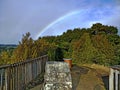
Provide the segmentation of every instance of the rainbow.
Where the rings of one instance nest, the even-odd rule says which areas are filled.
[[[46,26],[45,28],[41,30],[39,34],[35,37],[35,39],[39,39],[37,38],[39,37],[46,31],[51,27],[52,27],[56,24],[59,24],[59,22],[73,15],[75,15],[80,13],[84,10],[76,10],[71,12],[70,12],[62,16],[56,20]]]

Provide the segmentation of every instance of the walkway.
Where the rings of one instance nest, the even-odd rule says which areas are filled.
[[[81,67],[74,65],[71,69],[72,83],[72,90],[105,90],[104,84],[102,80],[102,76],[99,75],[96,71],[96,70],[86,67]],[[32,90],[41,90],[39,89],[43,86],[43,82],[42,84],[37,85],[33,88],[29,89]],[[38,78],[39,80],[39,77]],[[80,89],[81,88],[83,89]]]

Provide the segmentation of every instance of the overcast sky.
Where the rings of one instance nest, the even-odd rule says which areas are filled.
[[[27,33],[25,32],[30,32],[33,39],[37,39],[39,36],[50,35],[59,35],[66,31],[67,29],[71,29],[80,27],[81,28],[85,27],[89,27],[94,23],[100,22],[101,23],[107,25],[113,25],[119,28],[120,28],[120,0],[0,0],[0,44],[18,44],[18,43],[21,39],[23,34]]]

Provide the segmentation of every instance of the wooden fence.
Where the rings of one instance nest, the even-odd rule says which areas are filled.
[[[45,70],[45,66],[47,59],[48,61],[48,56],[46,55],[44,56],[42,56],[38,58],[32,60],[28,60],[21,62],[8,65],[0,66],[0,90],[25,90],[25,85],[27,85],[31,80],[35,79],[35,77],[39,74],[43,73]]]
[[[109,90],[120,90],[120,66],[114,66],[110,68],[109,82]]]

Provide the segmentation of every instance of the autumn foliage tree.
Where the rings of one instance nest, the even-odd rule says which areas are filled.
[[[1,63],[13,62],[17,62],[22,61],[28,59],[35,58],[46,54],[49,56],[49,60],[61,60],[64,58],[72,58],[73,62],[77,64],[88,63],[93,63],[107,65],[111,65],[120,64],[120,36],[116,33],[118,33],[118,29],[117,28],[113,26],[103,25],[100,23],[95,23],[97,24],[93,24],[92,27],[88,28],[76,28],[72,30],[72,29],[67,30],[67,32],[65,32],[61,35],[57,36],[48,36],[40,37],[36,40],[34,40],[30,37],[30,33],[29,32],[24,35],[23,36],[17,47],[14,51],[12,55],[8,55],[10,54],[8,52],[4,52],[0,55],[0,59]],[[8,58],[10,59],[7,59]]]
[[[27,32],[25,36],[24,34],[21,41],[20,41],[18,46],[13,53],[13,54],[12,58],[16,61],[14,62],[21,61],[22,61],[26,59],[31,58],[32,52],[31,54],[33,44],[33,40],[30,36],[30,35],[29,31],[28,34]]]
[[[97,54],[97,50],[96,50],[94,46],[93,48],[93,44],[90,38],[90,37],[89,33],[84,33],[82,37],[76,42],[74,43],[73,48],[73,55],[72,53],[74,60],[72,60],[76,63],[92,63],[94,58],[95,58]]]
[[[0,65],[7,64],[11,64],[12,62],[11,57],[10,53],[11,55],[11,53],[7,51],[3,51],[0,55]]]
[[[56,48],[56,45],[53,43],[50,44],[50,43],[45,40],[47,39],[41,38],[43,39],[34,40],[30,37],[30,33],[28,33],[30,32],[26,33],[26,35],[23,35],[23,37],[21,41],[19,43],[18,47],[16,48],[12,57],[13,61],[14,59],[16,63],[17,62],[33,58],[40,57],[40,56],[48,54],[51,60],[52,58],[54,61],[53,55],[55,54],[53,54]]]

